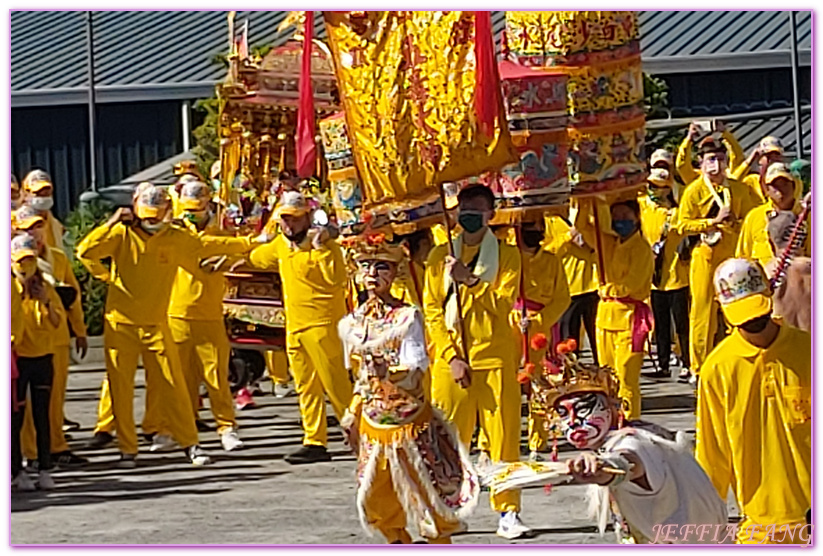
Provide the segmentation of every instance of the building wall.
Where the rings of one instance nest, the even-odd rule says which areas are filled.
[[[33,168],[43,168],[51,174],[55,184],[55,198],[56,212],[61,218],[76,205],[79,195],[90,187],[87,106],[73,106],[22,108],[12,109],[11,119],[12,170],[20,180]],[[100,187],[117,183],[122,179],[182,151],[181,108],[179,102],[152,102],[154,103],[102,104],[97,107],[97,182]]]

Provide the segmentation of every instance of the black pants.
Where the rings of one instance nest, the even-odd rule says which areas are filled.
[[[32,415],[36,433],[39,470],[48,470],[52,468],[50,434],[49,412],[50,400],[53,377],[53,367],[52,354],[35,358],[17,357],[17,364],[19,375],[17,382],[17,398],[22,404],[17,412],[12,412],[11,465],[11,473],[14,478],[23,468],[20,436],[25,410],[25,400],[30,396],[32,407]]]
[[[690,368],[689,351],[689,288],[685,287],[677,290],[663,291],[652,290],[651,295],[651,303],[655,325],[655,340],[657,348],[658,363],[661,371],[668,371],[671,352],[672,338],[672,319],[673,319],[682,354],[683,367]]]
[[[596,346],[595,326],[597,310],[599,299],[597,292],[591,292],[575,296],[572,296],[570,305],[561,317],[559,322],[561,335],[561,340],[572,338],[581,346],[580,337],[581,320],[586,331],[591,348],[594,361],[598,361]]]

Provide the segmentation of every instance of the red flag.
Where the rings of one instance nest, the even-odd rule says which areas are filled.
[[[297,163],[296,170],[300,178],[307,178],[312,176],[315,168],[316,151],[315,136],[315,118],[313,102],[313,92],[311,78],[311,58],[313,46],[313,11],[305,11],[305,20],[304,41],[302,63],[299,85],[299,102],[296,134],[295,138]]]
[[[480,130],[484,135],[491,135],[495,121],[499,114],[499,90],[500,86],[497,71],[492,33],[491,16],[489,11],[475,11],[475,47],[476,69],[475,109]]]

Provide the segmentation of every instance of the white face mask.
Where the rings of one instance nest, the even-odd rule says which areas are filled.
[[[161,221],[155,224],[152,224],[142,219],[140,222],[141,227],[149,234],[154,234],[162,230],[167,226],[166,222]]]
[[[36,210],[41,211],[46,211],[50,210],[53,206],[54,202],[52,197],[31,197],[28,202],[30,206]]]

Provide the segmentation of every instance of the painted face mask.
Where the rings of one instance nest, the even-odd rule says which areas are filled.
[[[37,261],[32,257],[27,257],[18,262],[13,263],[13,272],[22,280],[28,280],[37,272]]]
[[[561,420],[561,427],[567,440],[578,449],[595,449],[602,443],[611,426],[612,416],[607,399],[603,394],[588,392],[569,396],[558,401],[556,405],[556,409]]]
[[[701,164],[701,169],[704,174],[712,176],[718,176],[726,171],[726,162],[723,156],[718,156],[717,154],[711,153],[705,156]]]
[[[46,211],[50,210],[53,206],[53,197],[32,197],[29,201],[30,206],[36,210],[41,211]]]

